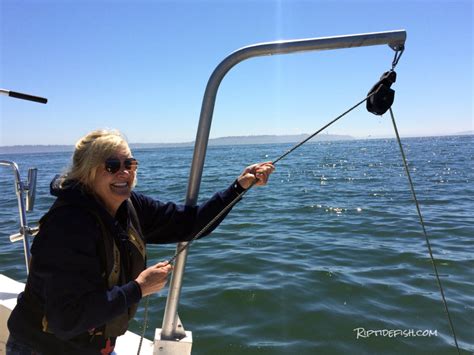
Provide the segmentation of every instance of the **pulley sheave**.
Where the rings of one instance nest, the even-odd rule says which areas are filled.
[[[366,107],[368,111],[376,115],[382,115],[390,108],[394,101],[395,91],[391,89],[391,85],[396,81],[396,71],[390,70],[382,75],[380,79],[371,89],[368,94],[369,97],[366,104]]]

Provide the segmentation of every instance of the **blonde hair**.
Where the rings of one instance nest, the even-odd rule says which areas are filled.
[[[92,192],[95,178],[99,167],[104,163],[106,159],[111,157],[116,154],[117,150],[124,149],[131,152],[125,137],[119,130],[110,130],[102,129],[90,132],[76,143],[72,159],[72,164],[62,177],[60,184],[61,188],[71,183],[81,183],[88,192]],[[136,185],[136,175],[133,184]]]

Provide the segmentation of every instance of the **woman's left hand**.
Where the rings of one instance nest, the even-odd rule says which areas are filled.
[[[249,166],[245,168],[241,175],[237,179],[238,183],[242,188],[247,189],[254,185],[261,186],[266,184],[270,175],[275,169],[274,165],[270,162],[257,163]]]

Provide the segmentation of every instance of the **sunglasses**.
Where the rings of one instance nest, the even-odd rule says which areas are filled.
[[[121,160],[117,158],[108,158],[105,162],[105,170],[112,174],[114,174],[121,170],[122,164]],[[138,161],[134,158],[128,158],[123,161],[123,168],[129,171],[133,172],[137,170],[138,165]]]

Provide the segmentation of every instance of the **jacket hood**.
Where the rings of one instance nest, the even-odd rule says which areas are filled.
[[[71,203],[79,205],[86,205],[91,206],[101,205],[93,195],[87,192],[82,184],[78,181],[70,181],[66,184],[61,185],[64,177],[57,174],[53,179],[50,184],[50,194],[62,200],[66,200]]]
[[[70,181],[66,184],[61,185],[62,181],[64,180],[64,176],[56,175],[53,179],[50,184],[50,194],[56,197],[70,197],[70,195],[85,194],[85,190],[83,185],[77,181]]]
[[[86,191],[85,186],[78,181],[72,180],[61,186],[64,177],[60,175],[56,175],[50,183],[50,193],[54,196],[73,205],[80,206],[90,209],[96,209],[102,217],[110,223],[113,223],[114,217],[109,214],[101,202],[92,194]],[[123,203],[117,212],[117,217],[125,222],[128,218],[128,211],[127,204]]]

